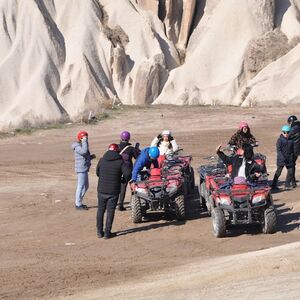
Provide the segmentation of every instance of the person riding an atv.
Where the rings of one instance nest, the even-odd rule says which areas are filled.
[[[228,156],[224,154],[225,153],[221,151],[222,143],[216,148],[216,152],[219,157],[227,166],[232,165],[232,170],[230,175],[233,180],[236,177],[243,177],[250,181],[254,181],[258,179],[261,175],[266,173],[265,165],[261,165],[257,164],[253,158],[254,156],[253,147],[249,144],[243,144],[241,149],[238,154],[232,156]]]
[[[129,182],[136,182],[137,180],[141,180],[141,175],[140,173],[145,166],[148,170],[150,167],[152,163],[155,169],[159,167],[157,159],[159,156],[159,151],[158,147],[154,146],[150,147],[147,147],[143,149],[134,164],[132,174],[131,181]]]
[[[160,154],[161,155],[168,155],[172,154],[177,151],[178,151],[179,147],[178,146],[175,139],[173,138],[172,133],[168,130],[164,130],[164,131],[154,138],[151,144],[151,146],[156,146],[159,148]]]
[[[241,121],[239,124],[239,128],[235,134],[231,137],[228,143],[229,145],[234,146],[238,149],[241,148],[243,144],[247,144],[254,145],[256,144],[256,140],[254,136],[251,133],[248,123]]]

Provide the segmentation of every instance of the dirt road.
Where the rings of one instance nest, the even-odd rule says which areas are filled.
[[[177,141],[186,152],[193,155],[193,165],[195,169],[206,160],[202,158],[215,152],[215,146],[221,142],[225,144],[241,119],[249,123],[254,134],[260,142],[259,151],[266,154],[268,171],[273,177],[275,166],[275,144],[281,128],[290,113],[300,115],[300,107],[280,108],[255,108],[247,109],[235,108],[185,107],[153,107],[119,110],[97,125],[75,126],[65,129],[56,129],[36,132],[29,136],[22,135],[0,140],[0,283],[0,298],[9,299],[55,298],[59,296],[77,295],[87,290],[116,287],[127,282],[134,282],[158,272],[164,272],[170,268],[187,266],[196,262],[273,247],[299,241],[300,237],[299,224],[300,211],[299,196],[300,187],[291,191],[284,191],[274,195],[279,217],[278,233],[271,235],[263,235],[255,228],[245,228],[231,231],[226,238],[217,239],[212,236],[211,221],[199,207],[196,190],[188,201],[188,220],[184,222],[166,219],[161,214],[155,213],[141,224],[133,225],[130,219],[130,211],[117,212],[113,230],[119,233],[116,238],[107,241],[97,239],[95,224],[97,202],[96,193],[97,179],[95,173],[95,161],[90,171],[90,187],[85,202],[91,207],[89,211],[75,211],[74,206],[74,194],[76,183],[73,156],[70,146],[78,130],[85,129],[90,133],[90,148],[99,158],[104,152],[109,142],[117,142],[119,132],[125,129],[131,131],[134,141],[139,141],[142,147],[148,145],[154,136],[163,129],[171,129]]]

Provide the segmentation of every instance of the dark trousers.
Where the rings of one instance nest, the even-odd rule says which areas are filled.
[[[293,169],[292,173],[293,173],[292,177],[293,175],[292,182],[295,183],[296,183],[295,173],[296,171],[296,163],[298,156],[295,156],[295,157],[293,161],[293,167],[292,167]]]
[[[103,230],[103,226],[104,214],[106,210],[107,211],[105,228],[105,233],[110,233],[111,231],[112,226],[114,218],[115,212],[116,207],[118,199],[118,195],[114,195],[98,193],[98,201],[97,222],[97,228],[98,232],[102,232]]]
[[[119,198],[118,202],[118,206],[120,207],[124,206],[124,201],[126,193],[126,189],[127,189],[128,182],[122,182],[121,185],[121,189]]]
[[[293,170],[296,168],[292,167],[286,167],[287,169],[287,173],[286,178],[285,185],[288,186],[293,182]],[[278,180],[281,174],[284,167],[285,166],[278,166],[276,171],[274,177],[272,184],[272,187],[276,187],[278,182]]]

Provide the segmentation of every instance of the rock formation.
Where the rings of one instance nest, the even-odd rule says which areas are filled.
[[[297,67],[300,59],[299,47],[300,35],[300,0],[239,0],[239,4],[234,0],[86,0],[82,1],[66,0],[1,0],[0,53],[0,130],[82,118],[92,112],[96,114],[115,103],[144,105],[154,103],[184,105],[202,104],[207,105],[269,105],[273,103],[300,103],[300,97],[296,86],[300,75]]]

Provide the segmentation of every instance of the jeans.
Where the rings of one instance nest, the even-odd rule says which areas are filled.
[[[79,207],[80,206],[82,205],[82,201],[85,194],[89,187],[89,185],[88,172],[80,172],[82,173],[77,173],[77,179],[78,177],[76,193],[76,198],[75,205]]]
[[[103,232],[103,224],[104,214],[107,209],[106,221],[105,228],[105,233],[111,233],[111,230],[113,222],[118,199],[119,195],[114,195],[98,193],[98,201],[97,222],[97,231],[99,232]]]

